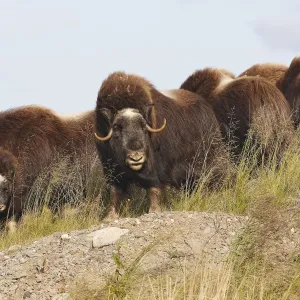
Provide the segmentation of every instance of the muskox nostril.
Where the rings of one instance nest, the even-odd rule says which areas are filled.
[[[129,156],[129,158],[135,162],[139,162],[141,159],[142,161],[143,155],[139,155],[141,156]]]
[[[128,153],[127,158],[128,156],[128,158],[131,162],[136,163],[143,161],[145,157],[144,152],[143,152],[137,151],[139,152],[132,152]]]

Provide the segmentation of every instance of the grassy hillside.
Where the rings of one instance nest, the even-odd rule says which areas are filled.
[[[249,146],[251,140],[246,144],[242,158],[236,163],[232,163],[230,175],[219,190],[209,190],[205,188],[206,176],[199,182],[198,188],[191,196],[186,193],[172,190],[168,190],[168,203],[163,209],[170,210],[179,210],[216,211],[247,215],[253,221],[231,250],[227,264],[217,268],[210,265],[197,265],[194,270],[186,270],[177,276],[181,279],[178,283],[167,276],[140,278],[135,277],[134,266],[128,266],[123,277],[108,282],[107,289],[99,291],[96,287],[90,287],[87,283],[79,284],[72,292],[73,299],[149,299],[149,294],[151,299],[299,299],[300,291],[300,254],[296,253],[282,261],[278,260],[276,249],[276,241],[287,227],[287,221],[291,220],[295,226],[299,226],[300,220],[297,208],[299,204],[297,198],[300,191],[300,136],[297,131],[278,162],[278,153],[282,144],[276,142],[272,145],[273,155],[264,158],[264,153],[261,148]],[[51,172],[52,176],[45,189],[40,180],[32,191],[28,202],[31,209],[26,213],[21,224],[15,233],[2,234],[0,238],[0,250],[12,245],[30,242],[37,238],[59,231],[67,231],[86,228],[99,223],[105,212],[105,204],[98,195],[105,187],[105,180],[96,160],[89,177],[89,191],[84,201],[80,198],[82,186],[71,182],[64,189],[72,192],[78,199],[54,215],[45,205],[42,211],[33,209],[43,196],[44,203],[51,202],[51,192],[55,182],[66,175],[71,179],[79,176],[74,170],[63,171],[59,168]],[[145,193],[138,190],[133,190],[133,196],[123,207],[122,216],[135,216],[144,212],[147,205],[144,199]]]

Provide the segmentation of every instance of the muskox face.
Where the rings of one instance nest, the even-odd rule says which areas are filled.
[[[113,121],[112,126],[112,135],[110,140],[110,144],[114,154],[119,164],[125,164],[134,171],[138,171],[142,169],[147,159],[149,153],[150,143],[148,132],[146,126],[147,125],[146,121],[140,113],[135,109],[128,108],[122,110],[117,113]]]
[[[0,212],[4,211],[7,208],[8,202],[10,198],[11,188],[11,184],[7,178],[6,177],[6,176],[0,174]]]
[[[144,116],[139,110],[131,108],[125,108],[117,112],[113,118],[109,117],[109,123],[111,127],[107,136],[103,138],[96,135],[97,139],[103,142],[108,141],[110,145],[113,155],[119,165],[125,165],[134,171],[138,171],[142,169],[148,160],[151,144],[149,132],[159,132],[163,130],[166,124],[166,119],[162,127],[158,129],[154,129],[149,126]]]
[[[0,212],[1,212],[7,209],[13,190],[13,184],[15,177],[15,173],[17,165],[17,160],[13,154],[8,151],[5,150],[0,148]]]

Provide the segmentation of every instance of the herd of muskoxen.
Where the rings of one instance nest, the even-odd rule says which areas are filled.
[[[63,157],[68,157],[69,166],[80,164],[79,170],[86,174],[94,152],[104,172],[110,191],[110,202],[107,214],[108,218],[117,218],[123,198],[127,195],[129,186],[134,182],[146,190],[149,203],[149,212],[159,211],[164,189],[168,186],[177,188],[186,187],[191,193],[204,172],[209,170],[210,174],[209,187],[219,185],[228,169],[226,164],[233,153],[236,159],[241,152],[251,128],[254,128],[254,138],[267,148],[268,141],[281,135],[287,144],[289,133],[296,129],[300,121],[300,57],[295,57],[289,66],[268,63],[254,65],[236,77],[228,70],[208,68],[196,71],[183,82],[179,89],[160,91],[144,78],[137,75],[116,72],[109,75],[103,82],[98,93],[96,108],[77,116],[64,116],[57,114],[49,109],[37,106],[26,106],[0,112],[0,218],[9,230],[13,228],[22,215],[31,189],[43,170]],[[90,176],[82,176],[84,185]],[[222,156],[222,163],[216,161]]]

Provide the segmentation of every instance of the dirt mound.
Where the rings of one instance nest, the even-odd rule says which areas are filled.
[[[114,274],[124,263],[128,266],[138,264],[138,271],[141,275],[146,274],[158,274],[163,271],[175,272],[182,267],[183,260],[186,266],[193,266],[197,260],[202,259],[217,264],[223,260],[228,252],[231,244],[247,224],[247,217],[216,213],[184,212],[165,212],[148,214],[135,218],[120,219],[108,224],[102,224],[89,230],[75,231],[68,233],[56,233],[38,240],[30,245],[14,246],[0,253],[0,299],[70,299],[69,292],[76,282],[86,281],[104,286],[109,275]]]

